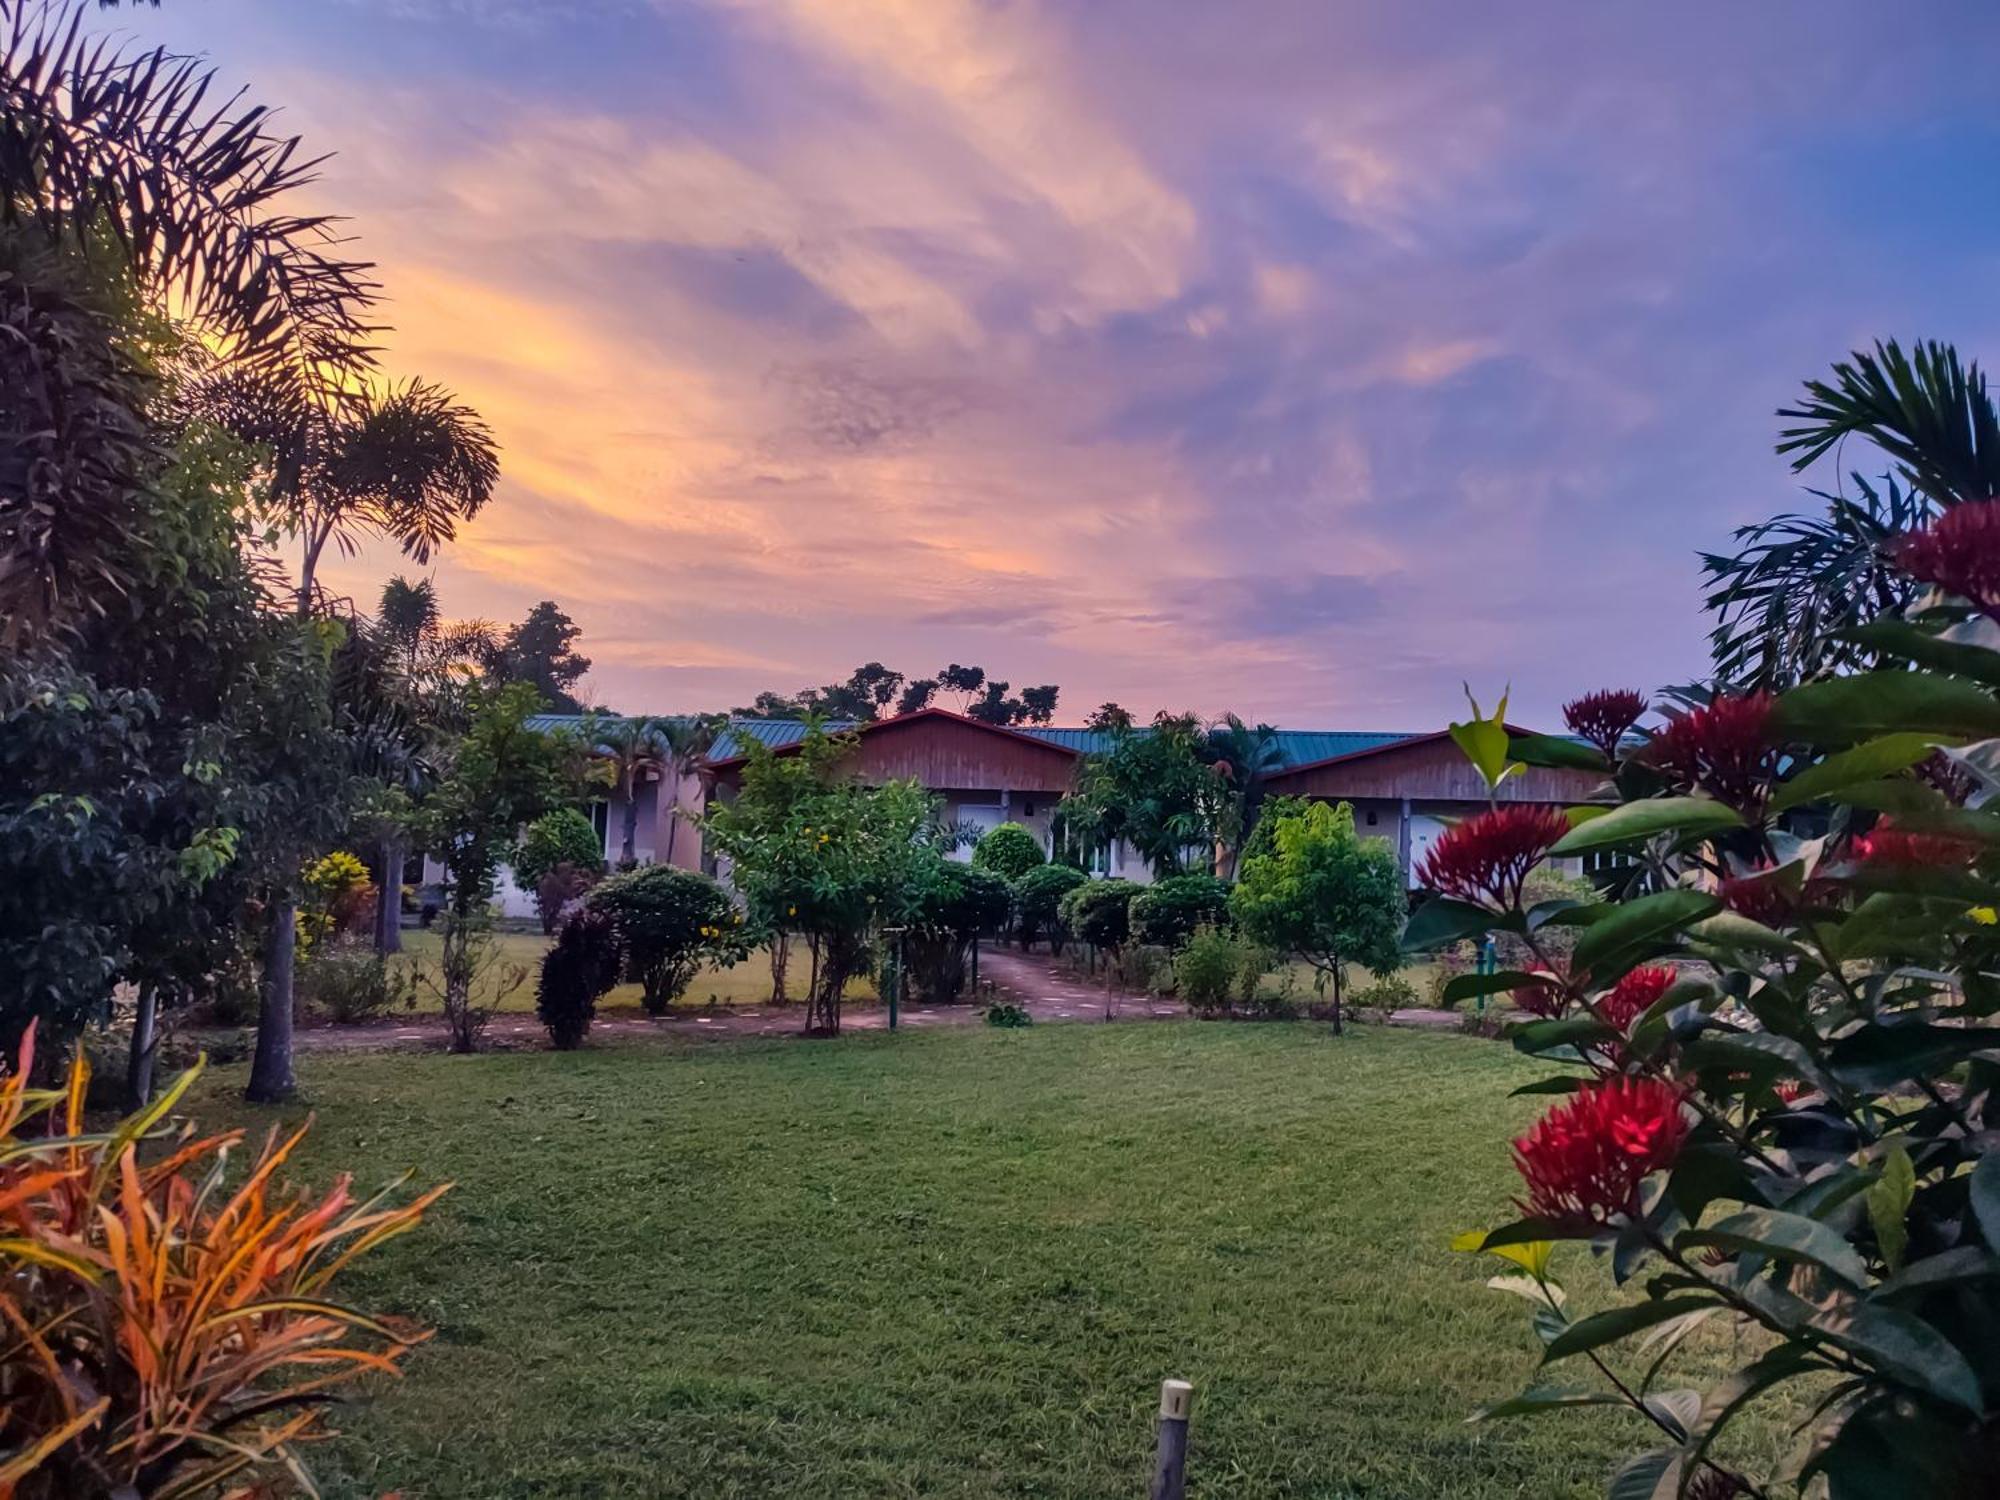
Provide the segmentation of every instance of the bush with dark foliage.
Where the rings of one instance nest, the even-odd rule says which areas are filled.
[[[583,909],[572,912],[559,929],[555,941],[543,958],[537,990],[537,1013],[556,1050],[573,1050],[582,1044],[593,1020],[596,1002],[617,982],[623,957],[614,920],[605,912]]]

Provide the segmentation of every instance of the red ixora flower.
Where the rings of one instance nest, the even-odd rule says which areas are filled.
[[[1558,807],[1520,803],[1479,814],[1448,829],[1432,846],[1419,869],[1420,882],[1439,894],[1466,902],[1508,909],[1519,907],[1524,879],[1570,829],[1567,817]]]
[[[1592,745],[1609,761],[1616,762],[1620,743],[1648,708],[1647,696],[1633,689],[1595,691],[1563,705],[1562,716],[1572,732]]]
[[[1627,973],[1614,987],[1597,998],[1592,1006],[1598,1018],[1622,1033],[1628,1029],[1633,1021],[1662,997],[1678,976],[1674,969],[1664,966],[1643,966]]]
[[[1525,1013],[1544,1019],[1560,1019],[1569,1011],[1571,1003],[1570,995],[1555,980],[1537,979],[1513,990],[1510,995],[1516,1007]]]
[[[1685,789],[1700,789],[1752,819],[1761,815],[1776,768],[1779,748],[1771,724],[1773,699],[1767,692],[1740,697],[1718,697],[1710,703],[1673,718],[1651,741],[1652,762]]]
[[[2000,499],[1954,505],[1929,525],[1905,537],[1895,550],[1898,563],[1915,579],[1933,584],[1967,600],[1989,616],[2000,620]]]
[[[1896,868],[1962,868],[1973,862],[1978,853],[1977,847],[1968,841],[1944,835],[1906,831],[1895,826],[1890,819],[1883,818],[1869,833],[1853,840],[1853,854],[1861,863]]]
[[[1526,1215],[1550,1221],[1569,1232],[1588,1232],[1607,1227],[1616,1217],[1637,1215],[1640,1208],[1640,1186],[1649,1174],[1672,1166],[1689,1132],[1681,1091],[1657,1079],[1618,1075],[1585,1085],[1514,1143],[1514,1158],[1528,1188],[1527,1200],[1519,1204]]]

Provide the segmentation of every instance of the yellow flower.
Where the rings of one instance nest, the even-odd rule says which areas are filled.
[[[2000,922],[2000,912],[1994,907],[1987,904],[1970,908],[1968,915],[1975,923],[1982,925],[1994,925]]]
[[[829,836],[823,833],[819,837],[819,843],[823,845],[829,842]]]
[[[797,910],[796,906],[790,906],[788,909],[788,916],[797,916]]]

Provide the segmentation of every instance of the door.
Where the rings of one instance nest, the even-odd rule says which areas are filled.
[[[1407,872],[1407,885],[1414,890],[1420,885],[1418,871],[1431,846],[1445,832],[1446,824],[1438,818],[1421,815],[1411,815],[1408,821],[1409,831],[1409,868]]]

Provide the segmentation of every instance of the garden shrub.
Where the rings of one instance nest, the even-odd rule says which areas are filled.
[[[1229,884],[1213,875],[1198,873],[1170,876],[1139,891],[1131,900],[1129,916],[1131,940],[1175,950],[1203,925],[1218,927],[1229,924]]]
[[[31,1089],[32,1028],[13,1071],[0,1079],[0,1241],[11,1246],[1,1307],[20,1336],[1,1340],[0,1489],[20,1500],[84,1500],[88,1497],[289,1493],[307,1478],[302,1448],[328,1434],[329,1388],[395,1368],[426,1333],[390,1317],[365,1317],[336,1303],[333,1286],[352,1257],[419,1224],[443,1187],[398,1206],[394,1192],[357,1202],[343,1181],[319,1200],[278,1183],[310,1124],[284,1135],[277,1132],[225,1177],[223,1160],[244,1132],[185,1133],[142,1153],[193,1084],[197,1069],[182,1075],[151,1106],[112,1129],[90,1129],[82,1116],[87,1066],[78,1054],[68,1089]]]
[[[554,933],[563,903],[579,895],[605,871],[601,841],[588,816],[574,807],[561,807],[530,822],[510,860],[515,882],[521,890],[536,892],[544,933]],[[569,872],[553,891],[544,893],[545,878],[566,867]],[[557,894],[570,886],[567,894]]]
[[[553,934],[566,909],[586,895],[598,882],[601,872],[564,861],[541,873],[534,888],[538,910],[545,933]]]
[[[372,923],[374,887],[365,864],[351,852],[336,849],[306,866],[303,877],[304,895],[299,907],[297,949],[303,956],[314,944],[364,929]]]
[[[1018,938],[1024,948],[1029,947],[1039,938],[1046,937],[1052,953],[1059,954],[1069,933],[1059,910],[1062,899],[1071,891],[1087,883],[1090,878],[1081,870],[1067,864],[1049,863],[1031,869],[1014,880],[1012,888]]]
[[[1240,932],[1237,936],[1238,969],[1237,982],[1237,1000],[1245,1006],[1253,1005],[1258,999],[1262,982],[1278,965],[1278,957],[1267,948],[1246,938]],[[1294,982],[1293,974],[1288,970],[1283,977],[1283,992],[1288,998]]]
[[[336,942],[314,950],[300,967],[298,982],[301,998],[332,1023],[343,1025],[365,1024],[381,1019],[399,1009],[412,1010],[416,999],[414,982],[369,946],[348,942]]]
[[[1059,918],[1071,937],[1114,955],[1129,939],[1129,905],[1139,886],[1122,879],[1093,879],[1073,888],[1058,903]]]
[[[994,872],[1009,882],[1046,863],[1041,840],[1030,830],[1018,823],[1004,822],[986,831],[979,839],[972,853],[972,863],[975,867]]]
[[[628,975],[642,984],[644,1009],[653,1016],[663,1015],[700,970],[709,965],[732,966],[748,953],[743,921],[722,885],[707,875],[657,864],[614,876],[597,885],[585,898],[585,909],[607,914],[615,924]]]
[[[537,1014],[557,1050],[573,1050],[582,1044],[593,1020],[597,1001],[617,983],[623,959],[616,922],[607,911],[578,908],[565,918],[549,951],[543,957],[537,987]]]
[[[1999,730],[2000,502],[1968,498],[1887,553],[1917,580],[1944,589],[1917,614],[1869,626],[1874,648],[1917,667],[1862,671],[1773,694],[1722,694],[1644,730],[1599,725],[1610,756],[1567,739],[1461,737],[1491,783],[1513,762],[1598,770],[1617,804],[1574,826],[1560,810],[1505,802],[1448,830],[1419,871],[1438,896],[1417,915],[1406,941],[1417,950],[1502,931],[1520,942],[1532,968],[1456,980],[1456,996],[1540,986],[1544,1017],[1510,1025],[1514,1046],[1559,1070],[1541,1089],[1560,1098],[1513,1147],[1523,1184],[1519,1222],[1458,1241],[1509,1262],[1499,1284],[1530,1299],[1545,1366],[1584,1360],[1607,1378],[1559,1391],[1552,1381],[1488,1411],[1495,1417],[1594,1403],[1631,1409],[1654,1436],[1613,1481],[1614,1494],[1911,1497],[1964,1500],[1992,1495],[2000,1437],[2000,990],[2000,780],[1990,750]],[[1642,857],[1651,880],[1569,914],[1576,940],[1566,959],[1546,952],[1520,874],[1541,859],[1626,851]],[[1753,1394],[1814,1404],[1791,1451],[1746,1473],[1728,1431]],[[1570,1243],[1588,1245],[1623,1293],[1607,1306],[1564,1296],[1560,1256]],[[1697,1324],[1729,1337],[1689,1360],[1677,1348]],[[1718,1380],[1710,1360],[1718,1347],[1735,1352]]]
[[[1033,1017],[1026,1009],[1013,1003],[1000,1002],[988,1006],[985,1012],[985,1023],[993,1027],[1015,1029],[1033,1025]]]
[[[996,871],[940,858],[922,875],[903,941],[906,972],[918,996],[930,1002],[947,1003],[959,998],[965,986],[969,948],[981,933],[1004,926],[1011,911],[1011,894],[1006,880]]]
[[[1400,973],[1376,978],[1370,984],[1355,992],[1349,1003],[1357,1010],[1375,1013],[1385,1021],[1394,1011],[1418,1006],[1419,1002],[1418,990],[1411,981]]]
[[[1182,1001],[1199,1014],[1211,1014],[1228,1009],[1235,989],[1240,984],[1243,965],[1242,945],[1226,930],[1206,924],[1196,929],[1171,960],[1176,990]]]

